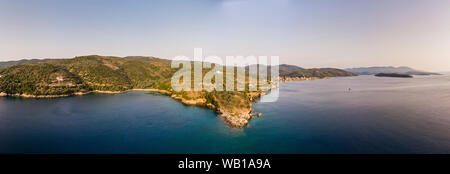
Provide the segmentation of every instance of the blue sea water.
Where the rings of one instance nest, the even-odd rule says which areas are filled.
[[[408,79],[400,78],[381,78],[370,76],[334,78],[319,80],[283,83],[280,89],[280,96],[277,102],[254,104],[254,110],[263,113],[262,117],[250,120],[250,128],[238,129],[229,128],[214,112],[204,108],[184,105],[166,96],[150,94],[143,92],[130,92],[116,95],[98,94],[51,99],[32,99],[0,97],[0,153],[161,153],[267,153],[271,154],[288,153],[450,153],[450,76],[425,76]]]

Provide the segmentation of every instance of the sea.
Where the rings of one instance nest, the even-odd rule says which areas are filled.
[[[167,96],[144,92],[130,92],[119,94],[93,94],[61,98],[42,99],[24,98],[0,97],[0,154],[103,154],[107,153],[122,154],[135,154],[139,153],[152,154],[274,154],[415,154],[429,153],[450,154],[450,75],[438,75],[436,76],[416,76],[412,78],[397,78],[365,76],[330,78],[318,80],[281,83],[278,100],[274,102],[258,102],[253,105],[253,110],[263,115],[249,121],[250,127],[241,129],[229,127],[216,113],[206,108],[194,106],[187,106]]]

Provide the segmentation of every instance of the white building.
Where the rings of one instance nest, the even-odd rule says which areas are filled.
[[[60,75],[61,76],[57,76],[56,79],[58,82],[63,82],[64,80],[62,76]]]

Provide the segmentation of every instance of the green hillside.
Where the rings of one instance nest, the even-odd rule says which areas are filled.
[[[86,91],[91,89],[83,81],[80,77],[72,73],[63,67],[50,64],[27,64],[10,67],[6,69],[0,70],[1,77],[0,80],[0,91],[10,94],[18,94],[41,95],[54,95],[71,94],[77,92],[81,92]],[[58,81],[57,78],[59,76],[63,77],[63,81]]]

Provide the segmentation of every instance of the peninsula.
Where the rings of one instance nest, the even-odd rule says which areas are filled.
[[[63,97],[93,93],[107,93],[114,94],[134,90],[157,92],[162,93],[182,102],[187,105],[194,105],[207,107],[215,111],[232,127],[236,127],[241,128],[248,125],[248,120],[262,115],[252,111],[252,103],[268,90],[259,88],[258,91],[213,91],[209,92],[205,91],[183,91],[177,92],[172,89],[171,84],[171,77],[179,69],[171,67],[170,60],[151,57],[132,56],[128,57],[119,57],[90,55],[66,59],[36,59],[4,62],[0,62],[0,96],[40,98]],[[280,65],[280,81],[307,80],[319,79],[328,77],[349,76],[354,76],[355,74],[342,70],[330,68],[309,69],[305,69],[292,65]],[[225,70],[223,75],[226,76]],[[209,69],[205,69],[205,73]]]

